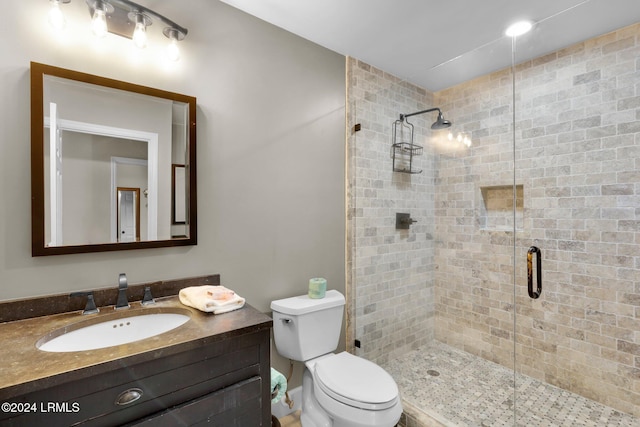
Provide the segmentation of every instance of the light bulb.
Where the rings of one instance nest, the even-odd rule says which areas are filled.
[[[449,132],[447,136],[448,140],[451,141],[453,140],[453,136],[452,132]]]
[[[166,49],[167,60],[168,59],[174,62],[180,60],[180,50],[178,46],[178,42],[184,38],[186,34],[186,30],[182,31],[174,27],[164,27],[163,33],[170,41]]]
[[[175,38],[172,38],[167,48],[167,56],[169,60],[174,61],[178,61],[180,58],[180,51]]]
[[[66,24],[65,18],[60,8],[59,1],[57,0],[50,0],[51,6],[49,12],[48,21],[51,26],[55,29],[59,31],[65,28]]]
[[[93,33],[98,37],[104,37],[108,31],[107,27],[105,11],[96,7],[92,19],[91,25]]]
[[[510,37],[516,37],[524,34],[531,30],[533,24],[528,21],[520,21],[513,24],[506,29],[505,34]]]
[[[146,28],[145,24],[141,22],[136,23],[136,24],[132,39],[135,46],[141,49],[146,47],[147,43]]]
[[[462,134],[460,133],[458,133],[457,138],[456,138],[458,142],[462,142]]]

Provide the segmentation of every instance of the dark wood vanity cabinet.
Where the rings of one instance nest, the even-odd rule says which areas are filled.
[[[197,426],[201,425],[231,427],[270,426],[270,378],[269,327],[242,332],[237,330],[225,337],[217,336],[200,340],[198,344],[190,343],[189,348],[179,352],[162,349],[151,351],[143,361],[128,357],[118,360],[119,367],[92,375],[93,367],[85,368],[82,378],[5,400],[16,405],[36,405],[35,411],[25,412],[25,406],[21,407],[21,413],[1,412],[0,426],[69,426],[73,425],[92,426]]]

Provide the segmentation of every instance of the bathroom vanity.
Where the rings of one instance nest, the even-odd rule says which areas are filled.
[[[133,301],[127,315],[147,311],[187,311],[191,320],[173,330],[144,340],[95,350],[66,352],[46,352],[38,349],[35,344],[52,331],[62,330],[88,318],[113,317],[113,307],[102,307],[99,314],[82,316],[80,310],[0,323],[0,336],[2,365],[0,379],[0,426],[63,426],[76,425],[99,426],[173,426],[205,424],[211,426],[270,426],[270,340],[271,318],[248,305],[238,310],[218,315],[208,314],[183,306],[175,295],[156,298],[156,303],[148,307]]]

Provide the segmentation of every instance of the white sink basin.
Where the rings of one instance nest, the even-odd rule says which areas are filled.
[[[190,319],[189,315],[177,310],[170,312],[162,312],[146,310],[135,313],[128,313],[124,312],[90,319],[76,323],[55,331],[40,339],[36,344],[38,349],[48,352],[70,352],[91,350],[121,345],[149,338],[167,332],[184,324]]]

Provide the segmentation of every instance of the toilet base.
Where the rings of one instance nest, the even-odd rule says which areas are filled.
[[[301,418],[301,424],[305,427],[334,427],[333,421],[320,405],[315,397],[313,387],[313,378],[311,373],[308,368],[305,367],[303,375],[302,397]]]

